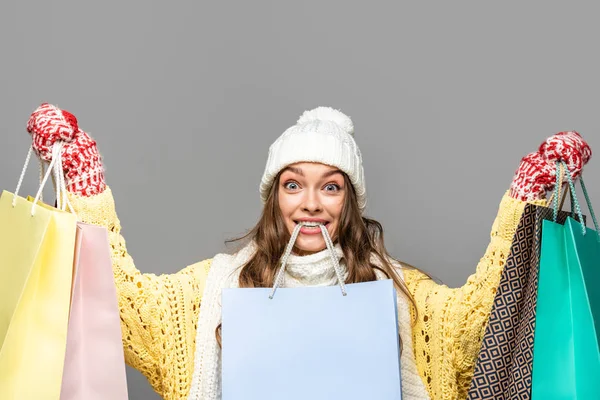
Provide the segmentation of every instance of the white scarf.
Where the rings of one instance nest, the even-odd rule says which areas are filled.
[[[221,288],[238,288],[238,280],[241,267],[248,261],[255,251],[255,243],[251,243],[234,255],[220,254],[213,259],[202,298],[197,328],[196,345],[193,380],[188,400],[221,400],[221,351],[216,340],[215,331],[221,320]],[[403,348],[401,359],[402,399],[407,400],[429,400],[429,395],[418,372],[414,355],[410,314],[407,301],[403,294],[399,291],[397,301],[399,330]],[[326,249],[318,253],[307,256],[291,255],[288,260],[282,287],[317,286],[337,285],[337,278],[332,265],[330,250]],[[341,248],[336,244],[335,249],[336,256],[340,259],[343,255]],[[403,277],[401,267],[394,263],[400,276]],[[378,279],[387,278],[378,272]],[[346,271],[344,263],[340,262],[341,268]]]

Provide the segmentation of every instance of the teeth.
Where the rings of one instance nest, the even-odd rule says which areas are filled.
[[[316,222],[314,222],[302,221],[298,223],[301,225],[311,227],[316,227],[322,225],[322,223]]]

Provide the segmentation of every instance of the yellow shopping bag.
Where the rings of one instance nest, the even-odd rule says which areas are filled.
[[[4,190],[0,198],[0,399],[58,399],[60,395],[69,314],[77,219],[75,215],[48,207],[42,207]]]

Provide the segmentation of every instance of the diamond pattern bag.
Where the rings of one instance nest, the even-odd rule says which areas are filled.
[[[503,271],[477,361],[468,397],[473,400],[486,399],[510,400],[531,399],[533,347],[537,297],[539,258],[541,247],[542,221],[553,219],[553,209],[528,204],[525,208],[513,240],[512,246]],[[562,225],[571,214],[567,212],[559,212],[556,221]]]

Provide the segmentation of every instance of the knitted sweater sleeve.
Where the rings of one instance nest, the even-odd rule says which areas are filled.
[[[148,273],[141,273],[135,266],[132,258],[128,253],[116,212],[111,190],[107,187],[102,193],[89,197],[81,197],[70,193],[70,200],[80,221],[107,227],[111,248],[114,277],[117,289],[122,329],[122,337],[126,363],[139,371],[147,377],[154,390],[164,398],[184,398],[189,389],[193,368],[195,334],[200,302],[211,260],[206,260],[187,267],[174,274],[156,275]]]
[[[413,344],[419,372],[424,381],[432,399],[465,399],[468,391],[494,297],[513,238],[526,202],[512,198],[507,193],[502,199],[497,216],[492,226],[490,242],[474,273],[461,288],[450,288],[444,285],[437,284],[419,271],[410,269],[404,271],[406,283],[415,300],[417,309],[413,316],[417,318],[413,331]],[[545,205],[545,200],[531,201],[536,204]]]

